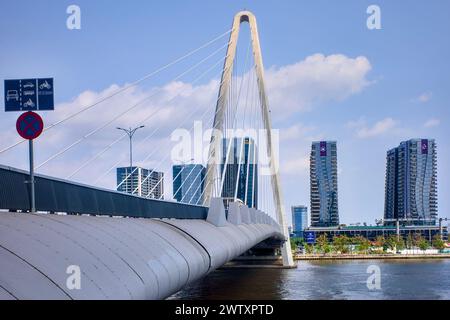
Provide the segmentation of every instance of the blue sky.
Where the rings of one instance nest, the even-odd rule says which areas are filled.
[[[316,138],[338,140],[339,194],[341,222],[348,223],[362,221],[372,223],[383,215],[385,160],[386,150],[409,138],[436,138],[438,146],[439,215],[450,216],[450,151],[445,139],[449,137],[450,66],[449,19],[450,3],[446,1],[191,1],[19,1],[0,3],[0,78],[55,77],[57,111],[43,117],[58,119],[91,99],[102,95],[112,85],[122,86],[137,79],[229,29],[235,12],[247,8],[257,16],[265,67],[274,76],[284,67],[299,77],[299,86],[315,78],[303,72],[317,72],[334,61],[326,58],[336,57],[342,72],[338,78],[333,76],[334,69],[325,68],[325,77],[310,87],[282,87],[283,94],[290,95],[298,105],[289,107],[269,89],[278,87],[275,80],[270,80],[268,95],[274,109],[274,126],[290,137],[282,141],[282,178],[287,209],[294,204],[309,204],[309,175],[307,162],[311,140]],[[55,130],[43,144],[37,160],[43,160],[59,147],[71,142],[70,135],[84,133],[84,122],[68,124],[65,132]],[[110,138],[107,134],[74,153],[61,158],[41,172],[64,177],[64,165],[77,158],[91,154]],[[153,78],[126,99],[133,99],[152,87],[164,86],[192,62],[186,62]],[[4,129],[0,136],[0,149],[16,139],[14,124],[17,114],[1,114],[0,123]],[[80,5],[82,16],[81,30],[67,30],[66,25],[66,7],[71,4]],[[382,30],[368,30],[366,26],[366,9],[372,3],[381,7]],[[26,167],[25,150],[22,146],[8,154],[0,156],[0,163]],[[92,113],[89,120],[102,120],[101,114]],[[202,83],[207,88],[209,81],[215,78],[214,73]],[[316,57],[317,62],[309,65],[307,57]],[[182,80],[188,84],[195,76],[188,76]],[[78,180],[89,183],[89,174]],[[3,95],[3,80],[0,86]],[[105,170],[101,167],[91,170]]]

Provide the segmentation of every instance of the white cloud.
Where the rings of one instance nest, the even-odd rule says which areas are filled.
[[[322,54],[314,54],[299,62],[278,68],[270,68],[266,73],[269,98],[272,106],[276,111],[277,116],[287,116],[293,112],[306,111],[321,103],[331,101],[339,101],[359,92],[369,85],[370,81],[366,78],[368,73],[372,68],[370,62],[366,57],[362,56],[355,58],[350,58],[341,54],[336,54],[325,56]]]
[[[362,138],[370,138],[385,134],[385,133],[389,132],[397,127],[397,122],[391,118],[386,118],[381,120],[377,122],[372,126],[367,126],[366,122],[364,118],[360,118],[360,119],[356,121],[351,121],[346,125],[351,128],[356,128],[357,137]]]
[[[417,97],[413,99],[413,102],[420,103],[425,103],[431,100],[433,95],[431,91],[428,91],[423,93]]]
[[[306,136],[308,134],[315,130],[315,126],[306,126],[302,124],[297,124],[290,127],[280,129],[280,138],[282,142],[287,141],[293,140],[304,139]]]
[[[145,128],[137,132],[134,141],[134,158],[136,164],[165,171],[167,176],[165,184],[168,195],[171,191],[171,167],[170,150],[173,145],[170,140],[170,133],[179,126],[190,130],[194,121],[203,118],[203,128],[210,128],[212,124],[219,80],[214,79],[204,84],[197,85],[180,81],[170,82],[163,86],[146,89],[139,86],[131,88],[113,97],[57,127],[44,133],[36,142],[36,164],[38,165],[54,154],[80,139],[83,141],[37,171],[41,173],[64,178],[80,166],[124,134],[115,128],[119,126],[123,127],[145,125]],[[296,112],[308,110],[323,102],[338,101],[346,98],[363,90],[370,82],[365,78],[372,67],[366,57],[351,58],[338,54],[326,56],[318,53],[294,64],[270,69],[266,72],[267,88],[273,117],[288,117]],[[313,126],[297,124],[285,129],[280,128],[282,141],[290,141],[281,145],[282,160],[282,172],[292,174],[305,174],[309,167],[309,153],[311,134],[318,134]],[[103,173],[120,160],[119,165],[128,165],[128,140],[123,139],[111,147],[108,151],[77,174],[73,179],[90,185]],[[44,119],[46,126],[59,121],[89,105],[103,99],[125,86],[114,84],[98,92],[89,90],[81,93],[72,100],[57,105],[54,112],[44,114]],[[26,145],[22,145],[13,151],[0,155],[1,163],[22,168],[27,168]],[[1,126],[12,130],[1,134],[0,150],[18,139],[14,131],[14,117],[4,116],[0,121]],[[115,184],[115,172],[113,169],[100,185],[113,188]],[[110,121],[136,104],[138,105],[86,139],[82,137]],[[146,162],[140,162],[152,152],[156,155]],[[151,138],[140,144],[141,140],[151,135]]]
[[[281,173],[286,174],[294,175],[298,175],[307,174],[309,169],[309,157],[297,154],[296,156],[290,158],[284,162],[281,163]]]
[[[424,127],[429,128],[439,126],[441,122],[440,120],[435,118],[432,118],[428,120],[424,123]]]
[[[352,120],[348,122],[347,121],[346,127],[351,129],[360,128],[366,125],[366,121],[364,117],[360,117],[360,118],[356,120]]]

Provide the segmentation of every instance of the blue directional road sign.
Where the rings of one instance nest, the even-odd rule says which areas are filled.
[[[54,101],[53,78],[43,78],[41,79],[29,79],[9,80],[5,80],[4,84],[5,98],[5,112],[14,111],[37,111],[54,110]]]
[[[313,231],[305,231],[304,234],[304,239],[307,244],[315,244],[315,232]]]

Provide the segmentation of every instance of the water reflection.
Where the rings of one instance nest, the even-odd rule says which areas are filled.
[[[174,295],[169,299],[325,299],[450,299],[450,260],[361,260],[341,261],[299,261],[297,269],[224,269],[216,271],[199,281]],[[381,290],[368,290],[366,283],[368,277],[367,268],[370,264],[380,266],[381,274]]]
[[[286,270],[274,269],[221,269],[214,272],[170,298],[177,299],[209,299],[213,300],[226,299],[261,299],[274,300],[283,298],[283,289],[284,279],[287,275]]]

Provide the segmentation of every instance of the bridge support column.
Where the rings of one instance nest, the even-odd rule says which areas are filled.
[[[210,162],[208,163],[205,192],[205,202],[207,206],[213,195],[213,187],[216,177],[217,155],[220,154],[220,147],[221,131],[223,127],[227,99],[231,81],[233,67],[241,22],[249,22],[251,37],[253,55],[255,63],[255,69],[261,104],[261,110],[267,142],[267,153],[270,159],[271,182],[278,221],[287,240],[283,246],[282,250],[283,256],[283,263],[286,267],[294,265],[287,226],[285,222],[285,212],[278,169],[278,154],[273,153],[272,140],[271,123],[269,107],[265,89],[264,76],[264,70],[257,26],[255,15],[248,11],[241,11],[234,18],[232,30],[225,60],[216,108],[210,145],[209,156]]]

